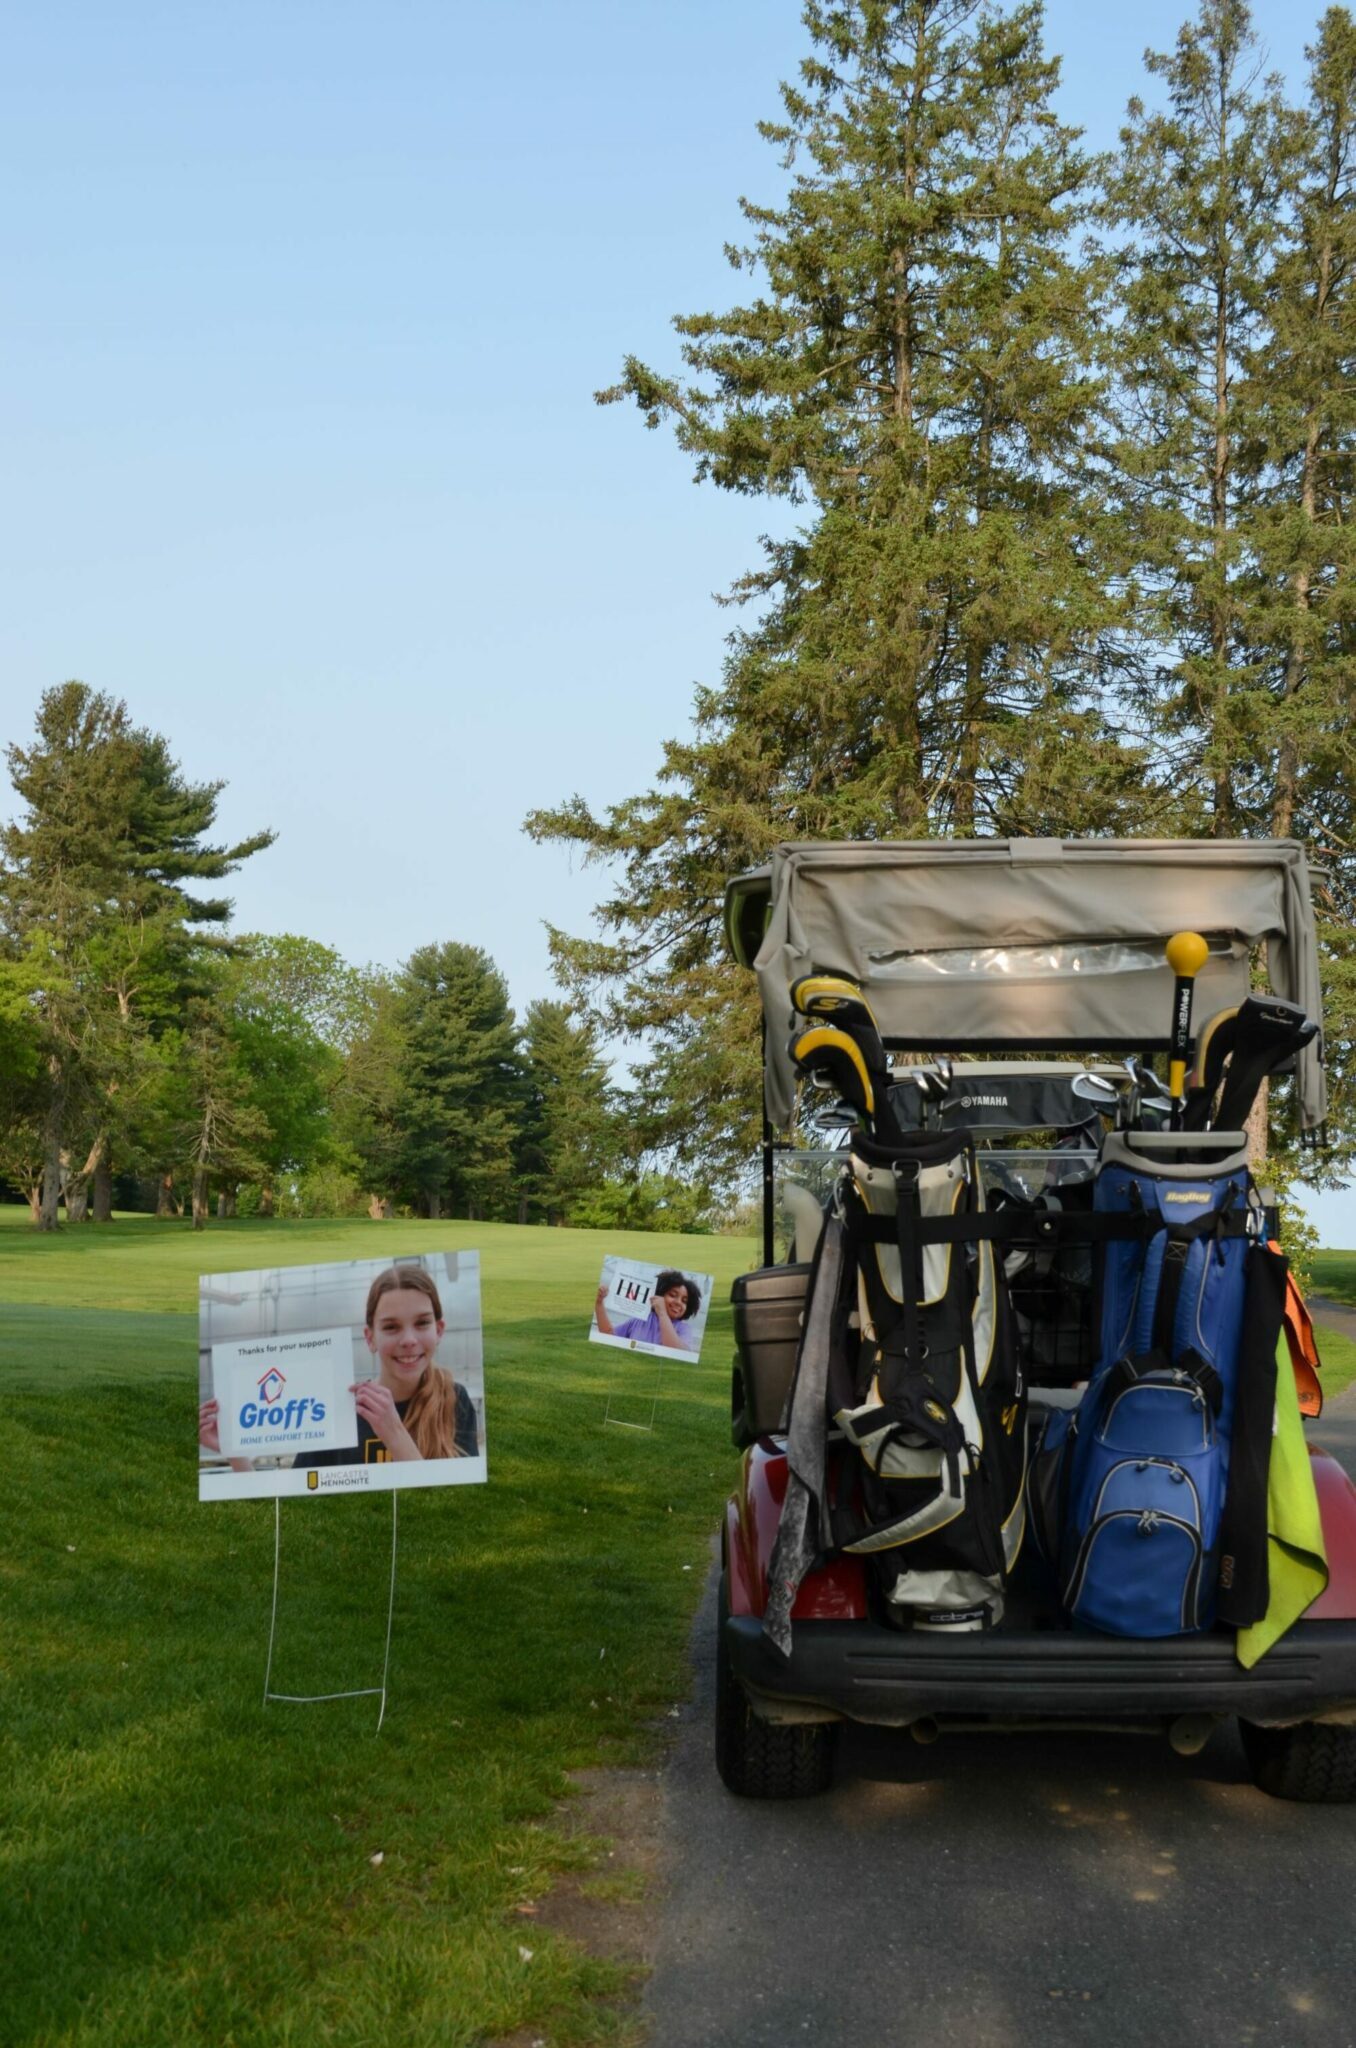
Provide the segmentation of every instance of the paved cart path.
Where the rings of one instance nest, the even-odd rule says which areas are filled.
[[[948,1736],[928,1749],[892,1732],[844,1727],[834,1790],[818,1800],[785,1804],[736,1801],[721,1788],[712,1763],[714,1577],[694,1632],[695,1685],[664,1780],[667,1884],[647,2002],[652,2048],[745,2048],[810,2041],[828,2048],[996,2048],[1080,2042],[1110,2048],[1189,2040],[1195,2048],[1356,2044],[1356,1807],[1303,1807],[1271,1800],[1251,1786],[1235,1728],[1226,1723],[1198,1758],[1178,1758],[1163,1741],[1090,1735]],[[1315,1432],[1356,1474],[1356,1388],[1330,1402]]]

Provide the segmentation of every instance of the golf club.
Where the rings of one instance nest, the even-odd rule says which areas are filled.
[[[1142,1128],[1146,1112],[1152,1111],[1160,1115],[1170,1115],[1173,1107],[1173,1097],[1160,1076],[1137,1055],[1126,1058],[1125,1065],[1133,1085],[1128,1121],[1131,1128]]]
[[[1226,1062],[1232,1053],[1235,1040],[1238,1005],[1215,1012],[1197,1035],[1195,1065],[1183,1115],[1183,1129],[1204,1130],[1209,1124],[1211,1106],[1218,1091]]]
[[[1071,1085],[1071,1091],[1075,1097],[1093,1104],[1102,1114],[1109,1115],[1119,1113],[1125,1092],[1107,1077],[1088,1071],[1076,1073]]]
[[[799,1034],[793,1034],[790,1045],[791,1056],[796,1065],[815,1085],[832,1089],[868,1127],[874,1128],[877,1114],[877,1096],[863,1056],[853,1037],[832,1026],[816,1025]]]
[[[890,1083],[889,1061],[873,1014],[859,987],[845,976],[818,973],[801,977],[791,984],[789,992],[793,1008],[809,1018],[831,1025],[847,1033],[858,1046],[878,1100],[886,1097]]]
[[[1275,997],[1250,996],[1239,1007],[1235,1021],[1233,1048],[1223,1080],[1218,1111],[1211,1127],[1232,1130],[1243,1129],[1263,1080],[1285,1060],[1317,1036],[1318,1024],[1305,1016],[1300,1006]]]
[[[1208,958],[1208,944],[1200,934],[1190,931],[1179,931],[1171,936],[1165,949],[1168,963],[1175,974],[1168,1083],[1169,1092],[1173,1099],[1172,1125],[1180,1129],[1191,1040],[1190,1028],[1195,979]]]

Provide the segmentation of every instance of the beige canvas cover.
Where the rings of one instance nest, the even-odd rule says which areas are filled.
[[[757,972],[767,1027],[766,1102],[773,1125],[784,1126],[792,1112],[795,1082],[787,1045],[793,1022],[788,985],[811,970],[844,971],[863,986],[886,1040],[910,1049],[1100,1049],[1165,1047],[1170,1027],[1173,978],[1163,956],[1164,942],[1176,930],[1198,930],[1211,946],[1195,990],[1195,1024],[1248,995],[1250,954],[1264,941],[1271,992],[1321,1017],[1318,962],[1304,850],[1296,841],[994,839],[973,841],[815,842],[778,846],[768,868],[731,883],[727,916],[735,952]],[[1319,1039],[1298,1056],[1298,1095],[1304,1128],[1321,1125],[1327,1105]],[[749,938],[767,917],[755,958]]]

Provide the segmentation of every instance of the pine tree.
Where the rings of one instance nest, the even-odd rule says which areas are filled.
[[[514,1180],[519,1199],[519,1221],[526,1222],[536,1215],[551,1223],[576,1223],[580,1204],[615,1171],[628,1147],[597,1027],[588,1017],[577,1020],[563,1002],[539,1000],[528,1006],[524,1030],[526,1101],[515,1153]]]
[[[182,1016],[195,985],[197,964],[230,912],[228,901],[191,895],[187,883],[221,878],[273,838],[266,832],[230,848],[206,845],[221,785],[186,782],[161,737],[133,725],[125,705],[74,680],[43,694],[34,745],[7,749],[11,778],[26,815],[0,830],[0,919],[10,956],[41,973],[37,1012],[43,1036],[42,1183],[39,1226],[54,1228],[70,1150],[86,1163],[74,1180],[102,1169],[106,1192],[109,1137],[118,1122],[140,1035],[165,1029]]]
[[[1039,7],[982,15],[967,0],[811,1],[804,14],[813,49],[765,133],[795,173],[783,205],[744,205],[753,245],[730,253],[735,270],[760,274],[766,289],[733,311],[678,319],[689,378],[664,377],[633,358],[606,399],[634,398],[651,426],[668,419],[702,480],[808,507],[809,520],[733,592],[764,607],[758,624],[734,635],[721,687],[698,695],[695,737],[666,747],[660,789],[595,817],[580,800],[530,818],[527,829],[622,864],[621,885],[598,913],[609,942],[554,941],[558,969],[577,996],[609,988],[608,1022],[658,1037],[647,1089],[649,1127],[705,1165],[730,1168],[753,1128],[754,1010],[717,963],[722,882],[783,838],[1067,830],[1071,808],[1085,830],[1115,823],[1139,780],[1133,751],[1115,744],[1098,697],[1119,661],[1114,573],[1128,567],[1099,479],[1096,449],[1102,399],[1096,324],[1097,265],[1077,263],[1069,245],[1087,203],[1091,167],[1050,107],[1059,68],[1041,49]],[[749,1105],[736,1133],[729,1126],[735,1097]]]
[[[1309,54],[1309,88],[1291,153],[1292,200],[1268,292],[1264,332],[1251,364],[1250,397],[1256,431],[1242,454],[1254,504],[1248,652],[1268,698],[1245,791],[1249,829],[1303,837],[1309,848],[1325,967],[1325,1013],[1333,1136],[1342,1136],[1349,1117],[1349,1074],[1356,1041],[1356,638],[1356,543],[1352,542],[1356,466],[1356,25],[1347,9],[1333,6],[1323,17]]]
[[[393,1012],[401,1041],[398,1088],[394,1109],[396,1178],[424,1215],[437,1219],[445,1212],[480,1217],[507,1198],[513,1141],[521,1114],[523,1082],[517,1030],[504,979],[485,952],[469,945],[447,942],[418,949],[401,970]]]
[[[1137,516],[1149,598],[1147,627],[1163,649],[1158,717],[1164,783],[1177,791],[1176,827],[1229,837],[1248,825],[1247,796],[1268,723],[1266,684],[1250,645],[1249,604],[1253,509],[1243,454],[1257,427],[1257,392],[1247,375],[1263,331],[1286,206],[1297,132],[1274,77],[1260,78],[1250,12],[1243,0],[1202,0],[1197,20],[1182,27],[1172,54],[1145,52],[1148,71],[1166,84],[1167,109],[1149,112],[1138,98],[1130,102],[1120,157],[1108,182],[1107,217],[1125,228],[1119,322],[1123,483]]]

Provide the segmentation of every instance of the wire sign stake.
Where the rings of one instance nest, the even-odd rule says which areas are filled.
[[[664,1367],[656,1361],[656,1368],[650,1396],[648,1421],[628,1420],[612,1413],[614,1394],[609,1390],[603,1421],[604,1425],[647,1433],[653,1433],[658,1396],[663,1384]],[[644,1413],[645,1395],[627,1396],[627,1401],[634,1400],[639,1412]]]
[[[336,1700],[379,1696],[381,1702],[376,1733],[380,1733],[385,1716],[396,1581],[398,1526],[398,1489],[391,1488],[392,1514],[390,1572],[386,1633],[381,1683],[376,1686],[312,1695],[294,1695],[271,1690],[270,1684],[275,1645],[280,1569],[280,1498],[275,1497],[275,1544],[273,1586],[268,1651],[263,1691],[263,1705],[273,1702],[310,1704]]]

